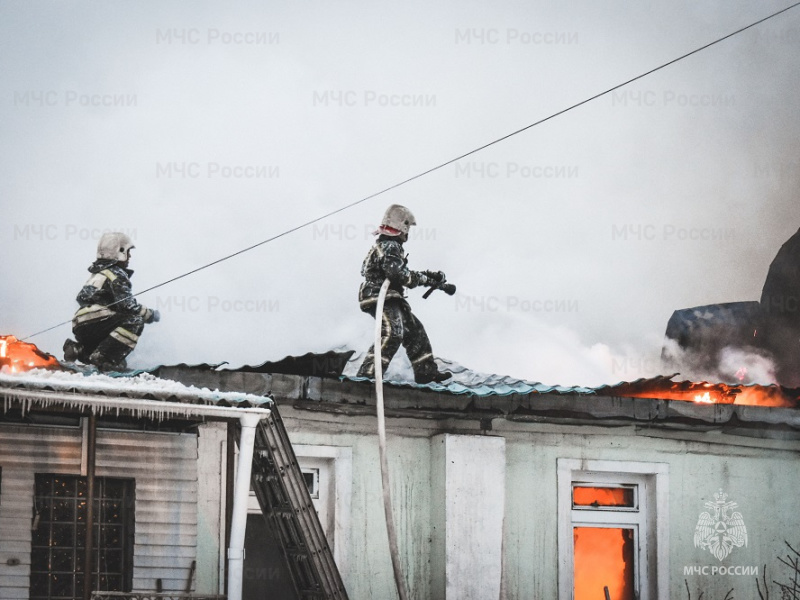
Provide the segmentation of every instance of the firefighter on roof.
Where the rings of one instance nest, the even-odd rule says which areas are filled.
[[[88,269],[92,275],[80,291],[77,300],[80,306],[73,318],[73,334],[78,342],[68,339],[64,345],[65,361],[90,363],[105,371],[117,371],[126,369],[125,359],[135,347],[146,323],[156,322],[160,320],[159,312],[138,304],[132,295],[130,278],[134,272],[128,268],[131,251],[134,247],[131,239],[122,232],[104,233],[97,246],[97,259]]]
[[[450,378],[450,374],[439,371],[434,360],[429,339],[422,324],[413,314],[404,294],[404,288],[441,284],[446,280],[443,272],[418,271],[408,270],[403,244],[407,240],[410,227],[416,224],[413,214],[405,207],[392,204],[385,212],[381,225],[375,233],[378,237],[375,244],[369,251],[363,263],[361,272],[365,279],[358,292],[361,310],[375,316],[377,301],[381,286],[387,277],[390,281],[384,308],[381,355],[384,372],[402,343],[406,349],[417,383],[441,382]],[[358,373],[359,377],[374,378],[374,347],[368,351]]]

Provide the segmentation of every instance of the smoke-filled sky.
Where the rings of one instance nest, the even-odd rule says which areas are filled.
[[[0,160],[2,333],[25,336],[71,318],[101,230],[123,230],[135,238],[133,289],[143,290],[350,203],[569,106],[789,5],[787,0],[573,1],[514,0],[374,3],[339,1],[266,2],[0,2]],[[412,268],[443,270],[459,290],[455,297],[410,291],[410,302],[431,336],[435,353],[479,370],[562,384],[602,384],[658,372],[663,333],[672,310],[710,303],[758,299],[769,264],[782,243],[800,227],[800,113],[800,9],[795,9],[618,91],[340,214],[140,297],[141,302],[162,312],[162,322],[148,327],[129,363],[135,366],[203,362],[258,363],[291,354],[368,346],[374,321],[359,311],[356,298],[362,260],[372,241],[371,231],[390,202],[411,207],[419,225],[406,245]],[[30,340],[60,356],[68,325]]]

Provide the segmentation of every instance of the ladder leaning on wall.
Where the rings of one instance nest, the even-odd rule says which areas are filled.
[[[298,597],[304,600],[347,600],[348,597],[295,455],[276,405],[270,407],[271,415],[259,423],[256,433],[251,484],[268,525],[278,539]]]

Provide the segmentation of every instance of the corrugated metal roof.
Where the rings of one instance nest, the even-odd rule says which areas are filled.
[[[266,361],[257,366],[245,365],[236,368],[224,369],[240,372],[245,372],[279,374],[312,376],[321,377],[337,377],[341,375],[346,365],[355,353],[353,350],[341,352],[333,350],[325,353],[307,353],[301,356],[287,356],[278,361]]]
[[[340,351],[332,350],[325,353],[307,353],[301,356],[294,356],[288,355],[276,361],[266,361],[257,365],[246,364],[234,367],[225,362],[214,364],[205,363],[191,364],[182,363],[171,365],[162,365],[144,370],[148,372],[155,373],[162,369],[184,369],[203,371],[225,371],[249,373],[260,373],[326,377],[339,377],[356,351]]]
[[[525,395],[534,393],[579,394],[592,394],[596,392],[591,388],[578,386],[572,387],[554,386],[512,378],[507,376],[481,374],[462,367],[462,371],[454,372],[451,379],[443,383],[435,383],[419,384],[412,381],[401,381],[385,380],[386,384],[399,387],[405,387],[419,389],[426,389],[458,395],[471,395],[483,397],[490,396],[506,396],[514,394]],[[343,375],[341,379],[353,381],[372,381],[366,378]]]
[[[590,395],[597,393],[597,388],[582,386],[572,386],[552,385],[501,375],[481,373],[470,369],[456,362],[445,359],[436,358],[440,370],[452,373],[452,378],[440,384],[433,383],[425,384],[413,383],[413,375],[409,372],[401,379],[392,379],[391,372],[385,383],[395,386],[440,391],[458,395],[466,394],[480,397],[495,396],[506,396],[514,394],[524,395],[539,393],[571,394]],[[351,358],[341,378],[353,381],[368,381],[354,375],[363,359],[364,353]]]
[[[410,369],[395,369],[393,364],[384,380],[388,386],[422,389],[458,395],[471,395],[480,397],[537,394],[609,395],[619,395],[659,388],[681,389],[686,392],[689,386],[701,386],[718,385],[705,382],[672,382],[675,374],[600,385],[596,387],[553,385],[503,375],[482,373],[468,368],[456,362],[440,358],[436,358],[439,368],[452,374],[452,378],[442,384],[416,384]],[[356,382],[371,381],[355,376],[366,353],[333,350],[325,353],[308,353],[301,356],[288,356],[276,361],[267,361],[255,366],[248,365],[221,368],[225,363],[214,365],[205,363],[193,365],[182,363],[178,365],[165,365],[147,370],[156,373],[161,369],[180,368],[199,371],[218,371],[328,377],[335,377]],[[762,388],[753,384],[754,388]]]
[[[770,386],[681,381],[673,381],[676,375],[664,375],[591,387],[553,385],[501,375],[480,373],[453,361],[436,358],[439,368],[452,374],[452,378],[442,384],[416,384],[409,366],[395,360],[385,377],[386,384],[394,387],[425,390],[458,396],[464,395],[485,398],[495,396],[502,397],[515,395],[550,394],[593,396],[632,397],[695,400],[696,394],[711,393],[713,402],[719,404],[730,403],[757,404],[796,407],[800,398],[800,390],[790,390],[774,385]],[[108,381],[120,378],[130,381],[157,373],[162,369],[175,369],[199,372],[277,374],[308,377],[338,378],[363,384],[369,380],[355,376],[365,353],[333,350],[325,353],[308,353],[301,356],[287,356],[277,361],[266,361],[258,365],[221,368],[228,363],[162,366],[132,373],[103,375]],[[216,392],[183,387],[189,391],[173,390],[173,397],[164,389],[143,391],[139,384],[133,384],[138,391],[128,390],[121,395],[138,394],[131,397],[170,399],[185,398],[190,401],[231,406],[260,406],[266,400],[258,395]],[[116,384],[114,394],[119,393],[120,384]]]
[[[550,385],[511,377],[477,372],[451,361],[436,358],[439,368],[452,374],[452,378],[444,383],[416,384],[408,373],[401,380],[392,380],[391,376],[385,382],[391,386],[433,390],[450,394],[482,397],[537,394],[553,394],[658,398],[669,399],[694,400],[697,395],[709,392],[714,403],[731,403],[748,398],[744,403],[754,404],[759,403],[774,406],[796,406],[800,397],[800,390],[791,390],[775,385],[768,386],[684,381],[672,381],[679,374],[665,375],[601,385],[595,387]],[[362,357],[354,357],[345,370],[342,379],[361,382],[370,380],[354,376]],[[748,391],[753,393],[748,397]]]
[[[35,369],[30,371],[19,373],[0,372],[0,387],[9,390],[19,389],[35,391],[102,395],[111,398],[124,398],[206,405],[241,408],[268,408],[272,402],[271,398],[236,392],[223,392],[190,386],[171,380],[160,379],[149,373],[139,372],[128,374],[86,374],[79,372]]]
[[[393,387],[424,390],[460,396],[464,395],[485,398],[496,396],[501,397],[514,395],[551,394],[593,396],[634,397],[691,400],[708,391],[716,404],[733,403],[761,404],[773,406],[796,406],[800,397],[800,390],[789,390],[776,385],[771,386],[682,381],[673,381],[677,374],[657,376],[594,386],[574,386],[552,385],[503,375],[480,373],[451,360],[436,358],[439,369],[452,373],[452,378],[444,383],[417,384],[413,380],[413,374],[407,365],[393,363],[384,379],[386,384]],[[305,376],[338,377],[343,380],[364,383],[371,381],[356,375],[365,354],[352,351],[331,351],[323,354],[308,353],[298,357],[288,356],[278,361],[267,361],[255,367],[247,366],[222,369],[229,372],[276,373]],[[185,366],[189,369],[214,369],[208,365]],[[750,395],[760,398],[746,398]]]

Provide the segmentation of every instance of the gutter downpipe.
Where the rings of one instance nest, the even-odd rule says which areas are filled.
[[[229,546],[228,551],[228,600],[242,600],[244,547],[247,513],[247,508],[253,459],[256,428],[262,417],[261,415],[249,414],[240,417],[241,430],[238,465],[235,484]]]

